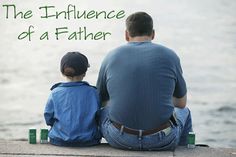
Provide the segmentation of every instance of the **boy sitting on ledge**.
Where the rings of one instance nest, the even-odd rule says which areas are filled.
[[[86,82],[82,81],[84,77],[89,66],[88,59],[82,54],[78,52],[68,52],[61,60],[61,73],[67,78],[68,82],[54,84],[51,89],[52,91],[49,96],[48,101],[45,108],[44,115],[47,125],[51,126],[49,133],[50,143],[54,145],[63,146],[89,146],[99,144],[101,140],[101,136],[98,129],[95,117],[96,113],[100,106],[98,95],[96,89],[92,86],[91,86]]]

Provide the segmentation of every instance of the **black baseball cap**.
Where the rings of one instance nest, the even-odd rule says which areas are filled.
[[[90,65],[89,65],[87,57],[79,52],[68,52],[63,56],[61,60],[61,64],[60,68],[63,75],[72,77],[81,75],[85,73],[86,73],[87,69]]]

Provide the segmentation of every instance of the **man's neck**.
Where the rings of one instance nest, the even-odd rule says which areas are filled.
[[[129,41],[127,42],[138,42],[151,41],[152,39],[152,37],[148,36],[137,36],[135,37],[129,37]]]

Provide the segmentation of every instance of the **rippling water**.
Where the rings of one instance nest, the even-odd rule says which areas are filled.
[[[78,50],[84,53],[88,56],[91,66],[85,79],[92,84],[95,84],[99,68],[102,60],[108,51],[124,43],[124,19],[118,20],[94,20],[90,21],[74,20],[43,20],[38,18],[40,13],[37,8],[46,4],[55,5],[61,9],[65,8],[69,4],[75,4],[81,10],[87,9],[108,10],[125,10],[126,15],[140,10],[148,12],[152,15],[156,32],[156,37],[153,42],[159,43],[174,49],[181,59],[185,77],[188,85],[188,104],[192,111],[194,127],[197,139],[197,143],[203,143],[218,147],[236,147],[236,136],[235,132],[236,126],[236,52],[236,1],[232,0],[167,0],[127,1],[123,0],[116,2],[104,0],[97,2],[86,0],[55,3],[51,1],[35,2],[27,0],[23,2],[16,1],[12,1],[19,9],[24,10],[31,8],[34,14],[33,18],[28,20],[21,20],[5,19],[2,4],[9,4],[8,0],[1,0],[0,12],[0,27],[1,31],[0,48],[0,91],[0,138],[5,139],[27,139],[27,134],[28,128],[33,127],[40,128],[45,127],[43,116],[44,107],[49,91],[50,86],[54,83],[63,80],[59,71],[59,62],[62,55],[67,51]],[[36,37],[30,42],[17,40],[17,35],[26,29],[30,25],[34,25],[35,31],[40,32],[47,30],[53,32],[56,27],[60,27],[67,26],[73,29],[85,26],[91,31],[103,30],[112,32],[112,36],[104,41],[73,41],[61,40],[39,41]]]

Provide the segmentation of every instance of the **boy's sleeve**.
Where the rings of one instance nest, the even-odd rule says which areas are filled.
[[[54,105],[52,97],[52,95],[51,93],[48,99],[47,103],[45,107],[44,113],[44,117],[47,125],[52,126],[53,126],[54,122],[55,122],[54,115]]]

